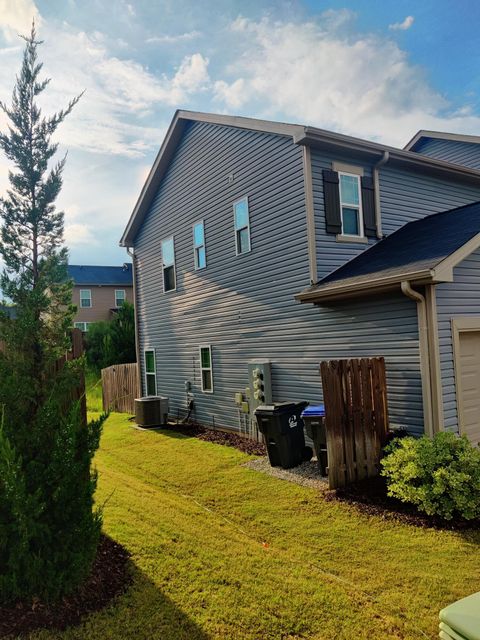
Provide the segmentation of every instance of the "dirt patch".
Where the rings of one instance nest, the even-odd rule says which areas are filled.
[[[237,434],[208,428],[198,425],[192,424],[180,425],[168,425],[163,428],[168,429],[184,435],[197,438],[201,440],[233,447],[247,454],[263,456],[266,455],[266,448],[264,444],[244,437]]]
[[[131,575],[128,567],[129,553],[120,545],[106,536],[102,535],[90,577],[76,592],[63,598],[61,602],[53,604],[46,604],[38,600],[28,601],[20,601],[10,606],[0,606],[0,638],[10,635],[14,637],[22,636],[40,628],[64,630],[68,627],[79,624],[84,617],[107,606],[114,598],[124,592],[131,582]]]
[[[348,503],[352,505],[365,514],[409,524],[419,527],[463,531],[480,529],[480,521],[476,520],[470,521],[459,518],[449,521],[436,516],[430,516],[421,513],[413,506],[388,496],[385,479],[379,476],[342,488],[328,491],[323,494],[324,499],[331,501],[335,500]]]

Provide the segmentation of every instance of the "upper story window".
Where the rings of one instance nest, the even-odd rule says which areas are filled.
[[[246,196],[233,204],[234,212],[235,235],[236,243],[236,254],[238,255],[249,252],[251,249],[248,199]]]
[[[174,242],[173,236],[161,241],[163,280],[164,292],[172,291],[176,289],[175,255]]]
[[[92,307],[92,299],[91,290],[82,289],[84,290],[80,290],[80,307],[83,308],[88,308]]]
[[[205,245],[204,222],[200,221],[193,225],[193,232],[194,254],[195,270],[202,269],[206,267],[206,250]]]
[[[339,180],[340,198],[341,214],[342,234],[346,236],[358,236],[363,237],[363,221],[361,197],[361,189],[360,176],[347,173],[339,172]]]
[[[120,307],[124,304],[126,297],[126,295],[125,290],[115,290],[115,307]]]

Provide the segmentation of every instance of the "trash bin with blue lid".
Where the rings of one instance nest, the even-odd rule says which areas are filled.
[[[305,425],[307,435],[313,442],[319,468],[323,476],[327,476],[327,469],[328,465],[325,422],[325,409],[324,404],[318,404],[316,405],[310,405],[303,411],[302,415]]]
[[[312,458],[312,448],[305,446],[304,425],[301,415],[307,404],[306,402],[284,402],[258,406],[255,411],[255,415],[259,430],[264,437],[271,466],[280,466],[286,469],[297,466],[303,462]]]

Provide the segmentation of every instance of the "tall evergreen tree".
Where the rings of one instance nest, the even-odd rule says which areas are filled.
[[[64,215],[54,207],[61,188],[65,158],[53,164],[58,145],[51,140],[56,130],[81,97],[71,100],[66,108],[49,117],[43,116],[36,100],[50,82],[40,77],[42,65],[36,56],[39,44],[34,24],[25,46],[21,71],[16,80],[11,105],[0,104],[9,121],[8,131],[0,134],[0,147],[15,168],[9,174],[10,188],[0,202],[0,251],[5,267],[1,280],[2,291],[18,307],[16,320],[0,316],[0,424],[0,600],[7,601],[22,597],[39,597],[54,599],[73,589],[87,576],[96,551],[101,524],[100,514],[92,506],[97,477],[91,469],[91,461],[99,442],[102,419],[85,426],[79,402],[72,399],[83,372],[83,360],[72,361],[59,370],[56,362],[69,346],[68,337],[73,318],[71,299],[72,286],[67,277],[67,250],[63,245]]]

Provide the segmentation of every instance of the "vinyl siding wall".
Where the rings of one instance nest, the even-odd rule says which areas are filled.
[[[480,144],[462,142],[458,141],[427,138],[416,145],[415,151],[421,154],[425,155],[452,163],[467,166],[476,169],[480,169]]]
[[[453,343],[451,327],[451,318],[457,316],[480,316],[480,250],[477,250],[454,269],[454,282],[437,285],[436,290],[440,353],[442,374],[442,383],[445,425],[446,430],[458,431],[458,425],[453,352]]]
[[[144,348],[155,348],[158,393],[169,396],[172,416],[186,407],[185,381],[191,382],[197,417],[202,423],[238,428],[239,416],[234,401],[235,392],[243,391],[248,383],[247,362],[258,357],[272,360],[273,400],[305,400],[318,403],[322,394],[318,365],[323,358],[386,355],[391,423],[418,431],[422,429],[422,414],[416,314],[416,305],[401,294],[321,308],[297,303],[293,296],[309,284],[309,273],[302,160],[302,151],[289,138],[194,122],[186,131],[135,242],[141,365],[144,374]],[[249,199],[252,252],[236,257],[232,203],[247,194]],[[160,246],[162,238],[175,236],[177,291],[163,294]],[[214,394],[200,392],[199,344],[212,345]],[[192,224],[204,219],[207,261],[207,269],[195,271],[193,261]]]

